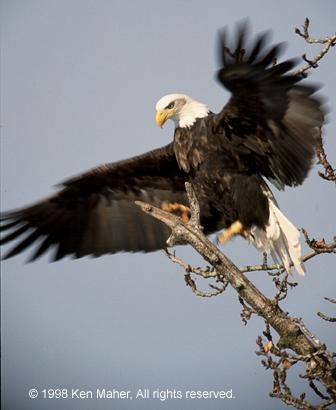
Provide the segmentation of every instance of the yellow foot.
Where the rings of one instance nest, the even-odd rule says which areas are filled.
[[[244,228],[242,224],[238,219],[237,221],[236,221],[230,225],[231,226],[217,236],[217,242],[221,244],[223,244],[234,236],[239,234],[243,236],[246,240],[248,237],[248,233]]]
[[[161,205],[161,209],[165,211],[173,214],[180,217],[185,223],[189,222],[191,214],[190,209],[190,208],[182,204],[176,203],[171,203],[163,202]]]

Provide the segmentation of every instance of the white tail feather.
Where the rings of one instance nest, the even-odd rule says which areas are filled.
[[[264,229],[256,227],[252,227],[251,232],[252,242],[257,249],[270,253],[275,262],[283,265],[288,273],[291,273],[290,267],[291,261],[299,275],[304,275],[305,270],[301,258],[300,232],[286,217],[277,207],[271,199],[269,199],[269,209],[270,213],[268,223]]]

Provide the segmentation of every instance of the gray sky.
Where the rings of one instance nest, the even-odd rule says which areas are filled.
[[[171,1],[3,0],[1,4],[1,140],[2,210],[29,204],[52,192],[52,186],[65,178],[102,163],[125,158],[168,143],[172,139],[173,123],[160,130],[154,124],[155,102],[169,92],[183,92],[207,103],[213,111],[219,111],[229,95],[213,80],[216,67],[215,40],[217,29],[226,25],[230,27],[239,19],[250,16],[254,33],[272,27],[275,41],[289,41],[286,57],[315,53],[318,48],[308,47],[294,33],[294,27],[302,24],[306,16],[311,18],[313,35],[325,35],[334,32],[336,3],[332,0],[322,2],[312,1]],[[198,298],[185,286],[182,271],[170,263],[161,252],[146,255],[118,254],[97,259],[67,260],[51,264],[44,258],[33,264],[25,264],[28,253],[2,263],[2,401],[4,409],[204,409],[244,409],[248,405],[260,409],[285,407],[267,396],[273,385],[271,375],[264,370],[255,354],[255,339],[264,329],[261,320],[252,319],[245,328],[240,321],[240,305],[234,292],[230,289],[219,297],[206,300]],[[323,256],[308,262],[306,278],[294,277],[300,283],[282,306],[293,315],[303,317],[308,327],[335,351],[334,329],[316,317],[316,311],[333,314],[323,296],[335,297],[335,260],[330,256]],[[302,187],[275,193],[284,212],[299,227],[303,226],[313,235],[322,234],[328,241],[336,233],[332,210],[335,205],[335,188],[319,178],[316,166]],[[236,398],[231,400],[132,400],[58,400],[28,399],[28,390],[58,387],[92,390],[98,387],[132,390],[136,392],[138,388],[169,389],[233,390]],[[324,84],[323,92],[331,108],[335,107],[335,54],[329,54],[312,75],[313,80]],[[242,239],[236,239],[223,250],[238,265],[260,262],[260,255]],[[331,162],[336,164],[335,115],[333,110],[325,130],[326,147]],[[263,273],[253,273],[248,276],[269,296],[273,295],[271,279]],[[199,265],[199,259],[189,248],[179,248],[177,253],[193,264]],[[301,393],[302,385],[296,384],[294,391]]]

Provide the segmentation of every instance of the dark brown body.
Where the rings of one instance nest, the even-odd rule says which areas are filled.
[[[176,128],[174,138],[174,150],[180,168],[188,174],[196,192],[201,208],[201,214],[206,215],[218,214],[224,229],[237,220],[241,221],[246,229],[254,225],[262,227],[267,223],[269,214],[268,200],[262,190],[263,179],[250,168],[248,163],[243,163],[240,158],[233,155],[225,130],[220,133],[214,133],[216,115],[210,113],[208,117],[198,119],[190,128]]]

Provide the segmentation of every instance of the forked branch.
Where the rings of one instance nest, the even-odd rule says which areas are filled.
[[[319,61],[330,51],[331,47],[335,46],[336,42],[336,34],[331,35],[323,38],[315,38],[311,36],[309,32],[309,28],[310,22],[308,18],[306,18],[303,26],[302,30],[298,28],[295,28],[295,32],[301,37],[309,44],[319,44],[323,45],[322,49],[319,51],[315,57],[308,59],[305,53],[302,55],[302,59],[307,63],[305,65],[296,70],[294,74],[306,76],[306,72],[311,69],[316,69],[319,65]]]
[[[314,360],[306,365],[310,370],[310,378],[319,380],[324,386],[330,397],[336,401],[336,364],[331,353],[327,352],[324,346],[316,341],[301,321],[291,317],[279,307],[278,303],[268,298],[261,292],[254,285],[218,248],[205,237],[199,224],[199,206],[191,184],[186,183],[186,187],[191,209],[191,219],[187,224],[178,217],[148,204],[139,201],[135,202],[143,211],[166,224],[172,232],[167,242],[170,246],[181,243],[189,243],[214,269],[218,274],[222,275],[229,284],[235,289],[242,301],[255,313],[264,319],[279,335],[278,347],[282,349],[291,349],[299,355],[310,357]],[[318,356],[313,355],[318,351]]]

